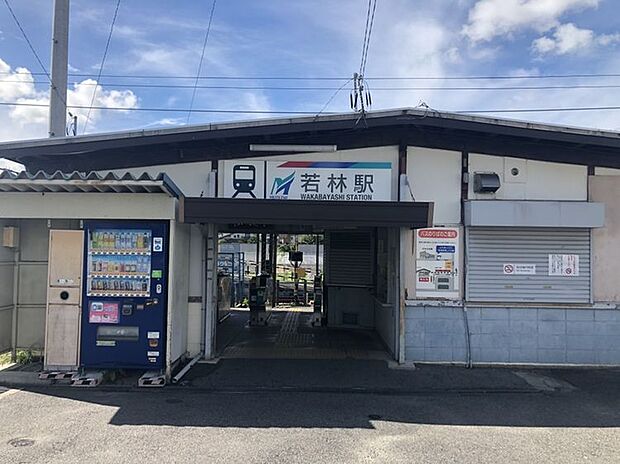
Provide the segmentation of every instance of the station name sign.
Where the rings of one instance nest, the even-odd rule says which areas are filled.
[[[392,163],[381,161],[241,161],[231,162],[225,168],[224,183],[224,196],[230,198],[252,198],[284,200],[331,201],[390,201],[392,197]]]

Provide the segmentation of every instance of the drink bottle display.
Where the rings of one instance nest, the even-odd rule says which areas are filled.
[[[91,230],[88,246],[88,270],[90,282],[87,288],[88,293],[105,295],[106,294],[123,296],[142,295],[148,296],[150,292],[150,278],[151,260],[150,251],[151,235],[150,231],[121,229],[109,230]]]

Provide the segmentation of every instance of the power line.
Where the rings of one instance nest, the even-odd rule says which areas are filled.
[[[339,88],[335,89],[335,91],[330,97],[322,108],[316,115],[317,117],[321,115],[328,107],[333,100],[344,88],[353,78],[350,78],[342,84]]]
[[[100,81],[103,70],[107,56],[114,28],[118,14],[119,9],[121,0],[117,0],[116,6],[111,24],[104,51],[102,59],[97,76],[96,83]],[[92,96],[85,123],[84,124],[83,134],[86,132],[88,123],[90,119],[90,115],[94,104],[98,87],[99,86],[95,85]]]
[[[198,84],[201,72],[204,56],[210,32],[211,28],[212,21],[217,0],[213,0],[208,23],[203,44],[202,50],[195,82],[194,83],[192,95],[189,110],[187,116],[186,124],[189,124],[191,116],[196,94]]]
[[[491,91],[514,90],[551,90],[574,89],[607,89],[620,88],[620,84],[571,84],[569,85],[516,86],[452,86],[448,87],[438,86],[418,86],[396,87],[373,87],[372,91],[401,91],[418,90],[463,91]],[[323,86],[263,86],[259,85],[255,86],[227,85],[197,85],[196,88],[201,89],[232,90],[261,90],[296,91],[334,91],[339,90],[343,87]],[[160,88],[193,89],[195,85],[181,84],[162,84],[119,82],[106,82],[94,83],[84,82],[79,85],[90,86],[128,87],[141,88]],[[48,84],[44,81],[38,81],[28,82],[17,80],[0,80],[0,85],[5,84],[22,84],[26,83],[39,84]],[[351,81],[350,77],[345,84]]]
[[[595,107],[570,107],[548,108],[533,108],[511,109],[507,108],[491,109],[451,110],[441,110],[446,113],[465,114],[511,113],[561,112],[596,111],[620,110],[620,106],[599,106]],[[316,112],[302,110],[298,111],[292,110],[256,110],[234,109],[194,109],[193,112],[200,113],[254,114],[269,114],[316,115]],[[187,112],[187,108],[129,107],[109,107],[97,106],[92,109],[101,110],[132,112],[130,111],[149,112],[170,112],[183,113]],[[0,106],[15,106],[36,107],[49,108],[48,104],[31,103],[21,102],[0,102]],[[79,109],[87,109],[89,106],[71,105],[68,108]],[[341,114],[341,112],[324,112],[324,114]]]
[[[242,114],[299,114],[316,115],[314,111],[273,110],[254,110],[204,109],[193,109],[193,113],[219,113]],[[128,107],[110,107],[96,106],[92,108],[98,110],[120,111],[159,112],[186,113],[188,108],[184,108]],[[31,103],[21,102],[0,102],[0,106],[13,106],[36,107],[40,107],[49,108],[48,104]],[[88,106],[74,105],[69,105],[68,108],[79,109],[85,109],[89,108]],[[336,112],[331,112],[327,114],[340,114]]]
[[[46,68],[35,49],[33,45],[12,8],[9,0],[4,0],[4,2],[18,28],[39,65],[43,71],[43,75],[45,75],[51,87],[56,93],[65,106],[66,104],[65,100],[54,85],[52,81],[51,77]]]
[[[593,73],[589,74],[558,74],[536,75],[505,75],[437,76],[383,76],[365,77],[366,80],[373,81],[442,80],[488,80],[563,79],[604,78],[609,78],[620,77],[620,73]],[[200,76],[198,80],[279,80],[302,81],[342,81],[350,78],[345,76],[262,76],[258,75],[252,76]],[[197,76],[169,75],[146,75],[124,74],[103,74],[102,72],[101,77],[106,78],[147,79],[186,80],[195,80]],[[68,75],[72,77],[96,77],[96,74],[86,73],[69,73]],[[10,71],[0,72],[0,75],[27,74]],[[35,76],[48,76],[43,72],[29,72],[28,74]]]
[[[360,66],[360,70],[359,75],[364,76],[367,60],[369,46],[374,20],[377,3],[377,0],[369,0],[368,5],[366,21],[366,27],[363,44],[362,52],[362,56]]]

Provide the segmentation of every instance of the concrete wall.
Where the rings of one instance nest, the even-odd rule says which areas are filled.
[[[12,320],[14,300],[14,261],[15,253],[14,249],[4,247],[0,244],[0,353],[12,347]],[[15,224],[4,220],[0,222],[0,242],[2,237],[2,229],[6,226]]]
[[[394,303],[383,303],[374,298],[374,327],[377,333],[380,337],[390,353],[394,354],[395,350],[395,332],[397,308]]]
[[[379,301],[376,297],[374,300],[374,323],[375,329],[383,341],[385,345],[392,354],[396,354],[397,348],[396,343],[398,338],[396,334],[398,327],[397,323],[399,314],[399,282],[398,275],[400,271],[399,245],[400,245],[400,229],[391,229],[387,231],[387,241],[386,245],[387,251],[386,275],[387,285],[387,301]]]
[[[620,364],[620,311],[613,309],[571,308],[487,307],[468,307],[466,312],[471,344],[471,358],[473,363],[560,364],[586,364],[609,365]],[[405,317],[405,334],[406,360],[410,362],[438,362],[463,363],[467,361],[467,340],[463,307],[420,305],[407,307]]]
[[[164,194],[90,193],[0,193],[0,218],[64,219],[68,217],[83,219],[101,219],[125,220],[175,219],[177,200]]]
[[[605,227],[592,229],[592,263],[593,297],[595,302],[620,302],[620,287],[617,282],[620,274],[620,206],[620,177],[615,175],[598,176],[599,175],[589,177],[589,196],[591,201],[605,202]]]
[[[458,225],[461,221],[461,200],[462,156],[460,152],[414,147],[408,147],[406,172],[413,195],[416,201],[427,202],[434,202],[434,225]],[[411,201],[408,192],[401,193],[401,197],[407,201]]]
[[[48,221],[39,219],[29,219],[16,221],[20,231],[20,246],[19,279],[17,317],[17,348],[23,348],[42,349],[44,345],[47,291],[48,250],[49,246],[49,229],[79,229],[79,221],[71,220],[51,220],[48,228]]]
[[[469,199],[501,199],[524,200],[587,200],[587,167],[583,166],[545,162],[515,158],[477,154],[471,153],[469,157],[468,171],[470,176],[469,189]],[[496,172],[500,178],[501,186],[495,194],[479,194],[473,192],[473,176],[474,172]],[[518,170],[518,175],[512,175],[513,168]]]
[[[203,261],[205,239],[202,234],[201,230],[198,226],[192,225],[190,231],[189,283],[189,289],[187,347],[191,357],[201,352],[204,337],[203,328],[204,303],[205,299],[204,291],[205,289],[204,284],[205,278],[202,259]]]
[[[182,192],[186,196],[195,197],[204,196],[208,196],[207,193],[211,187],[209,184],[209,174],[212,170],[210,161],[199,162],[151,166],[128,169],[115,170],[111,172],[122,175],[128,172],[138,176],[146,172],[152,176],[156,176],[161,173],[166,173]],[[100,171],[105,174],[111,171]]]
[[[188,325],[189,268],[190,246],[190,226],[172,222],[170,228],[170,242],[168,304],[168,354],[167,359],[169,363],[173,363],[187,353]]]
[[[599,176],[600,175],[620,175],[620,169],[610,168],[600,167],[596,167],[595,170],[595,175]]]

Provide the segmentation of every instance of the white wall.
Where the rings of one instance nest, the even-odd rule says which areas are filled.
[[[434,225],[459,225],[461,220],[461,185],[462,169],[461,164],[462,154],[459,152],[416,147],[408,147],[407,156],[407,175],[415,200],[423,202],[434,202],[434,215],[433,219]],[[404,192],[401,197],[410,200],[408,192]]]
[[[606,176],[615,175],[620,175],[620,169],[610,168],[600,167],[596,167],[595,170],[595,175],[602,175]]]
[[[190,232],[189,280],[189,297],[191,301],[188,304],[188,318],[187,349],[192,357],[201,352],[204,334],[203,329],[203,310],[205,298],[204,291],[204,284],[205,278],[202,262],[204,251],[205,238],[203,236],[199,226],[192,225]]]
[[[188,310],[189,282],[190,229],[188,225],[171,222],[170,231],[170,246],[168,292],[168,350],[167,362],[172,364],[187,352]]]
[[[587,201],[587,167],[574,165],[538,161],[507,157],[484,155],[471,153],[469,157],[469,199],[476,199],[545,200]],[[479,194],[473,192],[473,180],[475,172],[495,172],[500,176],[501,188],[495,194]],[[520,173],[514,176],[511,172],[514,167]]]
[[[0,193],[0,217],[13,218],[36,219],[40,218],[61,220],[66,218],[85,219],[126,219],[130,220],[171,219],[175,218],[177,200],[165,194],[114,193]]]
[[[163,165],[141,167],[135,168],[114,170],[113,173],[121,175],[128,172],[136,176],[138,176],[146,172],[152,176],[155,176],[161,173],[167,174],[175,184],[182,191],[185,196],[192,197],[206,196],[209,189],[208,180],[211,169],[211,161],[203,161],[203,162]],[[100,171],[104,174],[111,171]]]
[[[313,153],[288,155],[234,160],[235,163],[247,161],[346,161],[350,162],[359,161],[365,161],[392,162],[392,199],[395,201],[398,190],[398,146],[387,146],[385,147],[373,147],[360,149],[344,150],[331,153]],[[224,182],[228,179],[232,179],[232,175],[229,169],[230,163],[220,163],[218,177],[218,195],[222,196],[224,192]]]
[[[595,302],[620,302],[620,288],[617,277],[620,272],[620,216],[620,178],[616,175],[606,176],[596,175],[590,177],[590,201],[605,202],[605,223],[604,227],[592,229],[591,237],[592,241],[592,285],[593,297]]]

